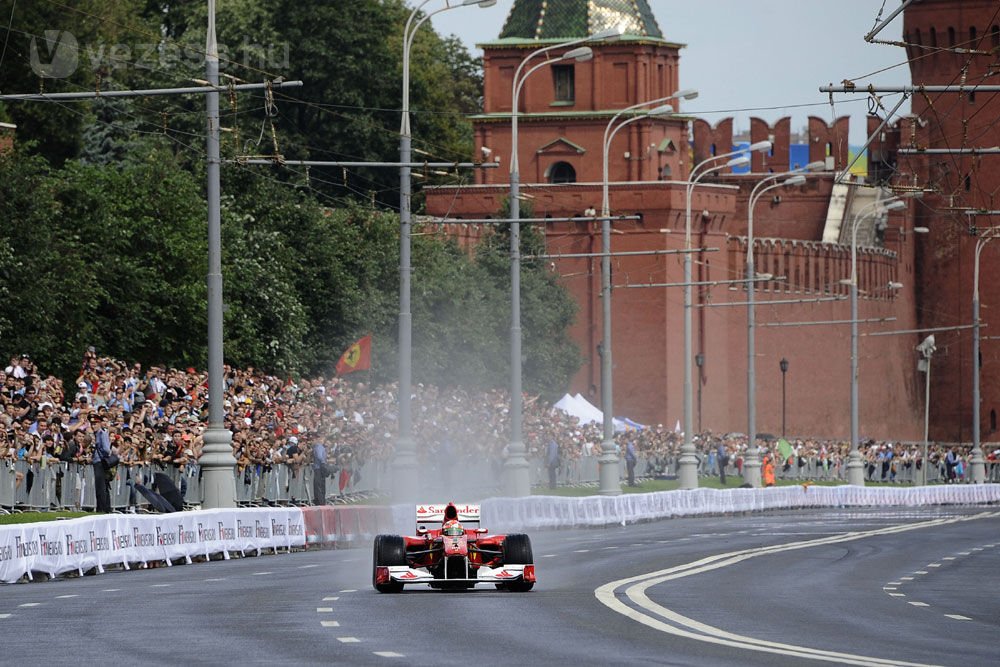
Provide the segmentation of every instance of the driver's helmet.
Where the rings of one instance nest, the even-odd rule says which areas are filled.
[[[464,529],[460,523],[456,520],[450,520],[443,523],[442,535],[447,536],[460,536],[464,534]]]

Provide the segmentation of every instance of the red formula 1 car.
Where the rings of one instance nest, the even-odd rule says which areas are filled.
[[[433,505],[417,505],[417,536],[378,535],[375,539],[373,557],[373,586],[380,593],[399,593],[406,584],[428,584],[431,588],[466,589],[481,583],[492,583],[500,590],[523,592],[530,591],[536,581],[530,538],[525,534],[487,535],[487,529],[479,527],[480,505],[457,506],[449,502],[447,506]]]

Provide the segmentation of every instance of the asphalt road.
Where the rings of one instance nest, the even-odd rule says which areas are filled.
[[[503,593],[487,587],[460,593],[411,588],[399,595],[379,595],[370,588],[370,549],[318,551],[0,587],[0,640],[6,665],[34,661],[61,664],[114,660],[155,664],[290,664],[581,665],[654,664],[689,665],[912,664],[965,665],[996,664],[1000,651],[1000,604],[996,575],[1000,567],[1000,513],[993,508],[777,512],[744,516],[682,519],[598,530],[550,531],[532,534],[539,582],[530,594]]]

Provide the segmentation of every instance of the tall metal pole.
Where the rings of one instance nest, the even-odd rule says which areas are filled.
[[[538,70],[567,58],[577,58],[579,54],[572,52],[536,65],[522,75],[523,67],[536,55],[596,39],[601,35],[589,37],[545,47],[529,54],[519,65],[515,72],[512,84],[511,136],[512,144],[509,208],[511,268],[511,326],[510,331],[511,399],[511,430],[504,467],[504,493],[509,497],[523,497],[531,494],[529,467],[522,431],[523,417],[522,374],[522,338],[520,304],[520,181],[518,147],[519,96],[521,88],[529,76]],[[580,52],[579,58],[593,57],[591,51],[585,48],[586,53]]]
[[[902,203],[897,200],[889,203],[877,201],[862,209],[852,223],[850,296],[851,304],[851,326],[850,429],[851,446],[847,466],[847,481],[849,485],[861,486],[865,485],[864,466],[860,452],[859,413],[858,326],[858,317],[857,231],[861,222],[876,212],[879,206],[886,206],[885,211]]]
[[[755,334],[755,295],[757,278],[754,259],[754,209],[761,196],[769,191],[777,188],[805,183],[805,176],[791,172],[767,176],[754,186],[748,201],[748,231],[745,276],[747,295],[747,429],[748,447],[743,468],[744,481],[755,488],[761,486],[761,455],[756,443],[756,388],[755,365],[756,357]],[[773,182],[786,176],[792,176],[785,181]]]
[[[208,269],[207,280],[208,302],[208,367],[209,423],[203,437],[205,443],[200,461],[203,473],[204,508],[235,507],[235,459],[231,449],[232,434],[224,425],[223,332],[223,286],[221,262],[221,234],[219,92],[207,93],[207,193],[208,215]],[[208,24],[206,46],[206,71],[208,83],[216,87],[219,81],[219,61],[215,22],[215,0],[208,0]]]
[[[417,471],[418,464],[412,432],[412,411],[411,407],[412,369],[411,258],[412,228],[411,198],[412,194],[411,164],[412,156],[412,136],[410,120],[410,53],[418,29],[433,16],[441,12],[472,4],[487,6],[495,3],[485,0],[465,0],[459,5],[448,4],[417,19],[421,9],[432,0],[423,0],[410,14],[404,28],[403,56],[402,100],[400,139],[400,262],[398,333],[398,355],[399,375],[398,398],[398,432],[393,464],[393,498],[398,502],[411,502],[416,500],[420,487]]]
[[[847,476],[848,484],[860,486],[864,485],[864,470],[859,449],[859,401],[858,368],[858,286],[856,277],[851,280],[850,289],[851,319],[851,355],[850,372],[851,376],[850,405],[850,424],[851,448],[848,459],[847,470]],[[855,250],[852,245],[852,266],[855,262],[853,254]]]
[[[400,135],[400,264],[398,333],[399,382],[398,387],[398,432],[393,464],[393,498],[398,502],[413,502],[419,487],[417,477],[417,460],[412,433],[411,395],[412,385],[412,328],[411,295],[411,170],[409,166],[412,156],[409,105],[409,60],[411,36],[419,26],[411,29],[413,21],[426,1],[413,10],[404,28],[403,56],[402,113]]]
[[[613,383],[611,280],[611,232],[609,186],[609,154],[611,142],[618,131],[646,115],[631,118],[613,128],[623,112],[613,117],[606,128],[602,145],[602,232],[601,287],[603,334],[601,345],[601,389],[603,420],[603,437],[599,459],[599,494],[604,495],[617,495],[621,493],[619,457],[615,449],[613,415]]]
[[[985,462],[983,458],[980,439],[981,424],[980,417],[980,377],[981,371],[979,359],[980,355],[981,326],[979,284],[980,264],[980,256],[985,245],[996,238],[996,232],[991,229],[987,234],[977,240],[975,253],[972,309],[973,323],[973,351],[972,355],[973,373],[973,399],[972,420],[973,448],[970,462],[971,474],[973,483],[980,484],[985,482]]]
[[[732,151],[727,153],[705,159],[694,166],[689,174],[685,198],[685,247],[686,253],[684,257],[684,374],[683,397],[684,437],[678,462],[678,481],[681,489],[693,489],[698,487],[697,471],[698,459],[693,441],[693,393],[692,384],[693,340],[692,247],[692,200],[694,187],[702,177],[730,166],[732,161],[698,172],[701,168],[713,162],[740,154],[744,151]]]

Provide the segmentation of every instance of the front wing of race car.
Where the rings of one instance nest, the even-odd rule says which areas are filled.
[[[478,584],[483,583],[535,582],[535,565],[511,565],[501,566],[496,568],[480,567],[475,578],[461,579],[450,578],[446,579],[437,578],[422,568],[413,568],[406,566],[376,566],[375,571],[375,584],[387,584],[393,582],[401,584],[456,583]]]

